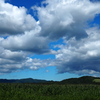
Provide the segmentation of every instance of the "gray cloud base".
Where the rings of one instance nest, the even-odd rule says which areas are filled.
[[[62,46],[59,45],[57,46],[62,48],[56,52],[55,51],[56,57],[56,62],[60,62],[55,65],[59,67],[58,68],[59,73],[69,72],[73,73],[82,74],[98,74],[100,71],[100,51],[99,53],[100,49],[100,29],[96,28],[92,28],[87,30],[88,36],[88,38],[85,38],[79,41],[75,40],[75,38],[73,38],[67,41],[65,40],[66,45]]]

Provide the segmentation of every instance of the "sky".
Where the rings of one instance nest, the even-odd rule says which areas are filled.
[[[3,79],[16,79],[27,78],[40,79],[49,80],[60,81],[64,79],[78,77],[87,75],[90,76],[95,76],[100,77],[100,0],[0,0],[0,78]]]

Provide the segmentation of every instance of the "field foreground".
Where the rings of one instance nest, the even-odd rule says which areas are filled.
[[[85,85],[80,84],[76,85],[72,85],[62,84],[63,85],[55,84],[27,84],[23,83],[25,84],[13,83],[1,83],[0,86],[0,100],[100,100],[100,85],[89,85],[89,84],[87,85],[83,84]]]

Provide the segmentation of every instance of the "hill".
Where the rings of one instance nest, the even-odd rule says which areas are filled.
[[[0,83],[44,83],[49,81],[43,80],[34,79],[30,78],[25,78],[27,79],[0,79]]]
[[[100,84],[100,77],[84,76],[83,77],[77,78],[72,78],[63,80],[59,82],[57,81],[50,81],[35,79],[30,78],[20,79],[8,79],[10,80],[6,79],[0,79],[0,83],[40,83],[53,84]]]
[[[86,76],[82,76],[84,77],[76,78],[72,78],[63,80],[59,83],[63,83],[64,85],[64,83],[69,84],[100,84],[100,78],[98,77]]]

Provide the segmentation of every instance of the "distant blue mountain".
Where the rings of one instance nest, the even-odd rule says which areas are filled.
[[[100,77],[84,76],[83,77],[77,78],[72,78],[63,80],[58,82],[59,81],[50,81],[35,79],[30,78],[20,79],[8,79],[10,80],[6,79],[0,79],[0,83],[44,83],[48,84],[46,83],[50,84],[48,83],[53,84],[53,83],[62,84],[100,84]]]
[[[27,79],[0,79],[0,83],[45,83],[49,81],[43,80],[34,79],[30,78],[25,78]]]

